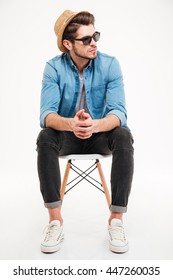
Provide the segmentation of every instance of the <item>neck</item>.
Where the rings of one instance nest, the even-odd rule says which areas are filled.
[[[73,62],[76,66],[80,75],[81,74],[83,73],[83,69],[88,65],[90,60],[88,59],[83,58],[71,55],[70,55]]]

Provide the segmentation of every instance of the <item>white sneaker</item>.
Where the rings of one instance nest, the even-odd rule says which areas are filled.
[[[109,239],[110,247],[109,245],[110,250],[116,253],[126,253],[124,252],[128,251],[128,242],[126,238],[123,225],[121,220],[119,219],[115,219],[115,218],[111,220],[111,225],[108,226],[109,235]]]
[[[58,220],[54,220],[46,227],[43,233],[43,235],[41,245],[41,251],[45,253],[52,253],[58,251],[60,248],[61,243],[64,238],[63,227]]]

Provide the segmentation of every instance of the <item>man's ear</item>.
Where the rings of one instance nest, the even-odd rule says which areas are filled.
[[[68,40],[64,39],[63,42],[64,47],[68,50],[70,51],[72,48],[72,43]]]

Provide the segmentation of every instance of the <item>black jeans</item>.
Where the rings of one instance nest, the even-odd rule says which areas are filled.
[[[38,162],[38,172],[40,183],[40,188],[44,201],[45,207],[50,208],[60,207],[61,203],[60,194],[61,178],[59,162],[59,156],[71,154],[101,154],[105,155],[112,154],[111,181],[111,195],[112,199],[110,208],[111,212],[121,212],[123,213],[127,211],[128,200],[131,188],[134,167],[133,152],[133,138],[129,129],[124,127],[119,127],[107,132],[97,133],[94,134],[88,139],[83,140],[78,138],[71,132],[63,132],[48,128],[41,130],[37,140]]]

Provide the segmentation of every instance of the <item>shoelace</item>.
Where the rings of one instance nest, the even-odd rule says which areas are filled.
[[[59,236],[60,234],[60,227],[59,227],[56,225],[49,225],[45,228],[46,234],[44,241],[46,241],[46,242],[51,240],[54,239],[55,239],[55,234],[57,237],[57,232],[59,228]]]
[[[123,240],[124,242],[125,238],[124,228],[119,226],[114,226],[109,228],[111,229],[109,230],[110,232],[111,238],[114,239]]]

